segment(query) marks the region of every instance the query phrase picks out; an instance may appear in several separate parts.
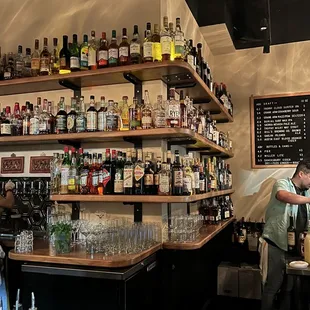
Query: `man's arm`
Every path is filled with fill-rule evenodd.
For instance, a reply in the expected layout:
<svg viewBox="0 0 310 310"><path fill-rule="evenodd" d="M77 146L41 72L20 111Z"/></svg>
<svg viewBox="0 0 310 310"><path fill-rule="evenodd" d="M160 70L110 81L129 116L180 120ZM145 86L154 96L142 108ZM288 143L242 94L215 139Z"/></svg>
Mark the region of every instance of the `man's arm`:
<svg viewBox="0 0 310 310"><path fill-rule="evenodd" d="M278 190L276 194L276 198L280 201L285 203L294 204L303 204L310 203L310 197L307 197L289 192L285 190Z"/></svg>
<svg viewBox="0 0 310 310"><path fill-rule="evenodd" d="M8 191L6 192L6 196L5 198L0 196L0 207L5 208L12 208L14 205L15 201L14 196L12 192L13 191Z"/></svg>

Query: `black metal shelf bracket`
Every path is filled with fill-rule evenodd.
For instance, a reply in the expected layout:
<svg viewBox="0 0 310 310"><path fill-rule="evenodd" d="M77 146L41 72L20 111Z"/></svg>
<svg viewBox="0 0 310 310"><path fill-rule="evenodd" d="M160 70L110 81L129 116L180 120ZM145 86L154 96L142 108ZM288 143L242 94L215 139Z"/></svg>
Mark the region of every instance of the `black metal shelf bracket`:
<svg viewBox="0 0 310 310"><path fill-rule="evenodd" d="M81 97L81 87L73 83L69 80L65 79L61 79L60 81L59 79L59 83L60 85L70 89L73 90L74 94L74 97L79 96L77 97Z"/></svg>
<svg viewBox="0 0 310 310"><path fill-rule="evenodd" d="M134 96L138 101L141 105L142 99L142 81L135 76L131 73L123 73L124 78L128 81L134 85Z"/></svg>
<svg viewBox="0 0 310 310"><path fill-rule="evenodd" d="M142 149L142 139L138 137L123 137L123 140L126 142L132 143L133 144L135 149Z"/></svg>
<svg viewBox="0 0 310 310"><path fill-rule="evenodd" d="M143 214L142 209L143 211L142 204L143 203L134 203L134 222L137 223L142 222L143 218Z"/></svg>
<svg viewBox="0 0 310 310"><path fill-rule="evenodd" d="M190 215L191 213L191 204L189 203L187 203L187 214Z"/></svg>
<svg viewBox="0 0 310 310"><path fill-rule="evenodd" d="M58 143L61 144L66 145L70 145L74 147L75 149L79 149L81 147L81 143L80 141L64 140L58 140Z"/></svg>
<svg viewBox="0 0 310 310"><path fill-rule="evenodd" d="M80 202L72 202L72 212L71 219L74 220L78 220L80 215Z"/></svg>
<svg viewBox="0 0 310 310"><path fill-rule="evenodd" d="M179 146L186 145L196 144L197 141L194 139L186 139L184 140L167 140L167 150L171 150L171 146L176 145L181 145Z"/></svg>

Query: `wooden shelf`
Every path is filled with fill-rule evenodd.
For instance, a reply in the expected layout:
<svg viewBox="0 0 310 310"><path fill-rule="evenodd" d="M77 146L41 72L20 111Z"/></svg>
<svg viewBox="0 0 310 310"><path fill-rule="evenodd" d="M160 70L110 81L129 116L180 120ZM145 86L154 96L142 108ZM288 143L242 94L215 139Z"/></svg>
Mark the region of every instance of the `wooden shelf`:
<svg viewBox="0 0 310 310"><path fill-rule="evenodd" d="M169 196L147 195L51 195L50 200L60 202L120 202L143 203L188 203L214 197L226 195L234 193L233 189L229 190L225 190L221 191L211 192L204 194L188 196Z"/></svg>
<svg viewBox="0 0 310 310"><path fill-rule="evenodd" d="M163 248L165 249L178 250L192 250L199 249L209 241L213 238L235 220L234 216L226 221L224 221L217 225L208 225L202 228L200 235L200 236L196 241L190 242L164 242L163 244Z"/></svg>
<svg viewBox="0 0 310 310"><path fill-rule="evenodd" d="M93 257L89 254L86 253L85 249L76 248L71 252L67 254L56 255L52 248L49 246L48 242L44 242L40 240L34 244L34 249L32 253L23 254L15 253L14 249L9 252L9 259L28 262L52 263L56 264L75 265L81 266L104 267L116 268L132 266L138 263L149 256L161 249L162 245L158 244L145 251L135 254L123 254L112 256L106 257L102 254L94 254Z"/></svg>
<svg viewBox="0 0 310 310"><path fill-rule="evenodd" d="M66 87L70 88L75 87L91 87L107 85L127 83L129 82L123 75L130 73L143 82L146 81L160 80L164 81L167 85L176 87L184 90L184 94L193 98L194 102L201 104L204 109L210 110L214 119L221 122L232 122L233 119L226 109L218 100L199 76L190 66L188 63L181 61L169 61L165 62L148 63L85 71L75 72L69 74L33 77L17 79L6 81L0 81L0 96L27 93L39 92L57 90L62 90Z"/></svg>
<svg viewBox="0 0 310 310"><path fill-rule="evenodd" d="M42 144L48 144L57 143L61 140L62 142L70 144L70 142L89 143L97 143L123 141L127 139L141 139L143 140L166 139L180 143L177 145L183 145L189 148L195 148L198 152L200 147L205 152L221 156L233 157L232 153L228 151L189 129L177 128L155 128L157 129L152 129L128 131L98 132L75 133L71 134L63 134L37 135L0 137L0 145L31 145L39 143Z"/></svg>

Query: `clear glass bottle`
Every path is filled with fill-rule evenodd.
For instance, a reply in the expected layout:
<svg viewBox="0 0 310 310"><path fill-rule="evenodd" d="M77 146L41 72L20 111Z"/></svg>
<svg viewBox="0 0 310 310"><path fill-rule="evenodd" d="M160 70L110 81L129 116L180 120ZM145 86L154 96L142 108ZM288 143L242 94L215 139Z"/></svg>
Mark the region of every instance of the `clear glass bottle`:
<svg viewBox="0 0 310 310"><path fill-rule="evenodd" d="M26 112L23 117L23 135L30 135L30 122L31 116L30 103L27 102L26 105Z"/></svg>
<svg viewBox="0 0 310 310"><path fill-rule="evenodd" d="M166 155L164 152L163 162L161 165L161 169L159 172L159 180L158 195L163 196L167 196L171 194L171 177L170 170L168 167L166 160Z"/></svg>
<svg viewBox="0 0 310 310"><path fill-rule="evenodd" d="M100 109L98 111L98 131L106 131L106 113L107 109L106 105L105 98L104 96L101 96L100 105Z"/></svg>
<svg viewBox="0 0 310 310"><path fill-rule="evenodd" d="M80 71L80 50L79 50L77 34L73 34L73 40L72 45L70 49L70 68L71 72Z"/></svg>
<svg viewBox="0 0 310 310"><path fill-rule="evenodd" d="M163 26L160 33L161 50L162 54L162 60L165 61L170 60L171 52L171 44L172 40L169 29L168 22L168 18L169 17L165 16L163 18Z"/></svg>
<svg viewBox="0 0 310 310"><path fill-rule="evenodd" d="M144 105L142 109L142 129L149 129L153 127L152 122L152 107L150 103L149 95L148 90L145 90L144 103Z"/></svg>
<svg viewBox="0 0 310 310"><path fill-rule="evenodd" d="M23 59L24 64L23 71L23 77L31 77L31 50L30 48L26 48L26 54Z"/></svg>
<svg viewBox="0 0 310 310"><path fill-rule="evenodd" d="M39 41L37 38L35 41L35 47L33 52L31 56L31 68L32 76L38 76L40 73L40 54L39 45Z"/></svg>
<svg viewBox="0 0 310 310"><path fill-rule="evenodd" d="M181 114L180 103L179 101L175 99L175 88L170 88L169 95L170 93L170 98L167 104L167 110L166 114L167 118L167 127L175 128L179 128L180 126L180 116Z"/></svg>
<svg viewBox="0 0 310 310"><path fill-rule="evenodd" d="M50 73L50 67L51 55L49 51L48 50L48 40L49 39L45 38L44 39L43 49L40 55L40 75L49 75Z"/></svg>
<svg viewBox="0 0 310 310"><path fill-rule="evenodd" d="M91 95L93 96L90 96L90 105L86 113L87 123L87 128L86 128L88 132L92 132L97 131L98 127L98 120L97 111L95 107L95 96Z"/></svg>
<svg viewBox="0 0 310 310"><path fill-rule="evenodd" d="M88 35L84 34L83 39L83 43L81 44L80 51L80 69L83 70L88 70Z"/></svg>
<svg viewBox="0 0 310 310"><path fill-rule="evenodd" d="M47 107L48 103L47 99L44 99L43 102L43 109L39 116L39 134L51 134L51 130L50 117L49 113L47 111Z"/></svg>
<svg viewBox="0 0 310 310"><path fill-rule="evenodd" d="M118 130L118 120L119 116L115 107L114 101L113 100L109 100L106 114L106 119L107 131L114 131Z"/></svg>
<svg viewBox="0 0 310 310"><path fill-rule="evenodd" d="M162 60L162 56L160 38L159 26L158 24L154 24L154 32L152 36L152 46L153 52L152 50L153 61L160 61Z"/></svg>
<svg viewBox="0 0 310 310"><path fill-rule="evenodd" d="M130 55L131 63L133 64L137 64L141 63L141 47L140 38L138 30L138 25L134 25L134 28L133 37L130 44Z"/></svg>
<svg viewBox="0 0 310 310"><path fill-rule="evenodd" d="M119 47L117 43L116 32L116 30L112 30L112 36L110 44L108 50L109 63L109 67L113 67L118 65L119 51Z"/></svg>
<svg viewBox="0 0 310 310"><path fill-rule="evenodd" d="M8 80L13 79L15 74L14 61L13 53L11 52L9 53L8 54L8 60L7 64L5 68L4 75L4 80Z"/></svg>
<svg viewBox="0 0 310 310"><path fill-rule="evenodd" d="M181 29L180 18L176 18L176 27L174 41L175 41L174 46L175 44L175 55L174 59L179 60L184 60L184 45L185 43L184 38L184 34Z"/></svg>
<svg viewBox="0 0 310 310"><path fill-rule="evenodd" d="M130 60L129 53L130 55L129 49L130 51L130 45L128 42L127 30L128 29L124 28L122 30L122 41L119 46L119 64L122 65L128 65L130 61L128 60Z"/></svg>
<svg viewBox="0 0 310 310"><path fill-rule="evenodd" d="M34 108L34 112L30 120L30 135L39 135L40 131L39 130L39 107L37 104Z"/></svg>
<svg viewBox="0 0 310 310"><path fill-rule="evenodd" d="M129 130L129 111L128 100L128 96L123 96L122 99L121 117L122 128L121 126L120 130L126 131Z"/></svg>
<svg viewBox="0 0 310 310"><path fill-rule="evenodd" d="M85 105L84 98L82 95L79 100L78 108L77 112L76 125L76 132L85 132L86 130L87 122L85 110Z"/></svg>
<svg viewBox="0 0 310 310"><path fill-rule="evenodd" d="M151 24L152 23L148 22L146 28L145 37L143 45L143 61L146 62L153 62L153 46L151 28Z"/></svg>
<svg viewBox="0 0 310 310"><path fill-rule="evenodd" d="M89 43L88 50L88 66L89 70L96 70L97 68L97 48L95 36L95 30L91 31L91 39Z"/></svg>
<svg viewBox="0 0 310 310"><path fill-rule="evenodd" d="M153 117L154 127L157 128L165 128L166 126L166 112L165 108L163 104L162 95L158 95L157 98L157 102L155 108L153 112Z"/></svg>
<svg viewBox="0 0 310 310"><path fill-rule="evenodd" d="M18 47L18 52L16 56L15 57L15 78L19 78L23 77L24 65L24 59L22 51L22 47L20 44Z"/></svg>

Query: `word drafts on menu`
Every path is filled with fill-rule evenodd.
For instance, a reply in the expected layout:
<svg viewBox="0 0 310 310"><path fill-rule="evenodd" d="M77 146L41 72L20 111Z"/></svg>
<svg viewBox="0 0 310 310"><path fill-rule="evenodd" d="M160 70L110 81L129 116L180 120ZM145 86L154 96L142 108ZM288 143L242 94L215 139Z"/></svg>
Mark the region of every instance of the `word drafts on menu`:
<svg viewBox="0 0 310 310"><path fill-rule="evenodd" d="M269 98L254 98L252 109L252 118L254 116L254 157L252 153L252 166L257 168L265 166L280 167L284 165L295 165L306 157L310 157L310 150L309 146L310 138L310 124L307 124L307 120L310 120L310 95L304 95L288 96Z"/></svg>

